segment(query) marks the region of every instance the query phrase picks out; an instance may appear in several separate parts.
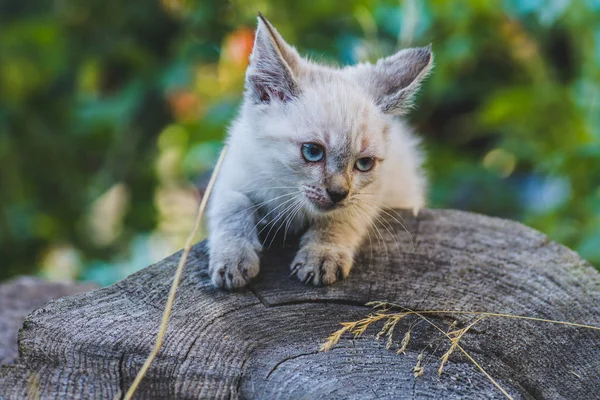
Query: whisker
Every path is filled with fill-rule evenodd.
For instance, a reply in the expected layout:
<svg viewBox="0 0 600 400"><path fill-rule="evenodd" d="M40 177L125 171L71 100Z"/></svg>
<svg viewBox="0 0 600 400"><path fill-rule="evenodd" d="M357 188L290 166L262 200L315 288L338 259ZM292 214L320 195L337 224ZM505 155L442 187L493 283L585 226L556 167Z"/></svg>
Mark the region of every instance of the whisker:
<svg viewBox="0 0 600 400"><path fill-rule="evenodd" d="M304 206L303 201L300 201L295 209L291 213L285 228L284 233L284 237L283 242L285 243L287 236L287 232L290 225L293 221L293 220L303 207Z"/></svg>
<svg viewBox="0 0 600 400"><path fill-rule="evenodd" d="M389 260L389 254L388 250L387 245L383 236L378 228L376 223L372 223L372 225L384 246L386 253L386 259ZM366 210L363 208L363 204L357 203L356 204L357 206L362 209L362 210L365 214L365 216L368 216L368 211L370 210Z"/></svg>
<svg viewBox="0 0 600 400"><path fill-rule="evenodd" d="M276 225L278 221L279 221L285 216L287 212L293 208L299 199L295 197L293 202L287 206L284 210L279 212L275 218L273 218L261 230L259 234L269 227L269 224L271 227L267 233L266 237L264 242L266 243L269 237L272 230Z"/></svg>
<svg viewBox="0 0 600 400"><path fill-rule="evenodd" d="M378 204L380 208L384 209L388 209L401 219L403 223L406 223L406 221L403 217L402 215L392 208L377 200L371 199L366 200L369 201L370 201Z"/></svg>
<svg viewBox="0 0 600 400"><path fill-rule="evenodd" d="M297 199L299 200L296 202L290 207L284 211L285 215L283 219L279 218L280 222L281 221L270 242L268 246L270 249L279 231L285 226L286 222L286 221L291 215L293 211L301 201L301 199ZM271 229L276 225L274 223ZM270 232L266 235L268 236ZM284 238L284 243L285 241L285 236Z"/></svg>
<svg viewBox="0 0 600 400"><path fill-rule="evenodd" d="M247 208L258 207L265 205L271 202L287 196L295 195L302 192L301 190L299 190L292 192L283 194L266 200L256 204Z"/></svg>
<svg viewBox="0 0 600 400"><path fill-rule="evenodd" d="M402 222L406 223L406 222L402 216L397 212L391 208L386 206L382 203L372 200L362 200L365 202L372 202L376 203L376 206L384 213L390 217L402 227L406 232L409 236L413 248L417 247L416 246L413 235L410 232L406 227L405 225L392 215L384 209L386 208L393 212L404 221Z"/></svg>
<svg viewBox="0 0 600 400"><path fill-rule="evenodd" d="M390 235L394 241L397 248L399 255L401 252L400 247L396 238L396 235L392 232L393 230L393 226L387 221L377 213L375 216L376 220L383 226ZM381 211L379 208L377 211Z"/></svg>
<svg viewBox="0 0 600 400"><path fill-rule="evenodd" d="M295 200L297 198L295 197L290 198L292 199L288 199L284 201L276 207L271 210L256 223L253 229L250 233L251 235L260 223L264 220L271 214L277 210L290 202ZM264 227L258 234L264 230Z"/></svg>
<svg viewBox="0 0 600 400"><path fill-rule="evenodd" d="M268 199L260 203L256 204L254 204L233 214L234 215L248 210L249 209L262 206L278 199L300 193L302 191L296 191L298 192L293 192L284 194L273 198Z"/></svg>
<svg viewBox="0 0 600 400"><path fill-rule="evenodd" d="M255 208L257 209L262 206L270 203L282 198L297 195L303 191L298 190L300 191L285 194L262 202L251 206L237 212L232 215L236 215L244 211L246 211L250 209ZM255 216L254 212L255 213L257 210L253 210L251 216ZM245 228L248 222L249 218L247 218L246 224L244 225L244 229ZM262 220L258 222L260 223Z"/></svg>
<svg viewBox="0 0 600 400"><path fill-rule="evenodd" d="M357 215L363 223L368 226L367 230L366 232L369 240L370 254L370 260L373 261L373 245L371 235L370 236L371 225L370 221L367 220L365 216L359 213L360 210L359 210L355 208L351 208L352 211L357 213Z"/></svg>
<svg viewBox="0 0 600 400"><path fill-rule="evenodd" d="M296 200L297 201L292 203L292 204L279 214L279 216L273 222L269 231L266 236L265 240L265 244L272 230L275 226L278 221L279 221L285 216L287 217L286 213L297 205L298 202L301 201L301 198L297 198ZM282 227L285 222L285 218L277 230L275 232L267 248L271 248L271 246L277 235L277 234Z"/></svg>

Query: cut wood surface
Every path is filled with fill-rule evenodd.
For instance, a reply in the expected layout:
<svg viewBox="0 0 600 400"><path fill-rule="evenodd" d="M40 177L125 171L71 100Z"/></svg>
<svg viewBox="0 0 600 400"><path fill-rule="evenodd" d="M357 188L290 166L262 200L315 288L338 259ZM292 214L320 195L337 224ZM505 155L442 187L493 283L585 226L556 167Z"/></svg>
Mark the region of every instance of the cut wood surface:
<svg viewBox="0 0 600 400"><path fill-rule="evenodd" d="M68 282L47 282L42 279L24 276L9 280L0 284L0 365L7 364L15 360L18 354L17 341L18 331L26 317L30 312L51 300L66 296L89 291L97 287L97 285Z"/></svg>
<svg viewBox="0 0 600 400"><path fill-rule="evenodd" d="M212 288L207 270L206 243L197 244L189 258L162 349L135 396L140 399L268 398L301 399L505 398L503 394L467 358L456 351L438 378L439 359L448 348L448 340L417 317L407 317L397 325L397 343L410 327L412 340L403 356L373 338L377 330L370 330L358 339L346 335L329 353L317 351L327 336L340 327L339 322L357 320L372 311L364 304L371 301L390 301L414 310L459 310L496 312L600 325L600 275L574 252L553 242L541 233L514 222L459 211L423 210L417 218L401 213L414 240L391 218L387 219L390 226L371 232L349 278L328 287L306 286L287 277L296 248L292 246L264 251L259 278L246 290L230 293ZM13 363L0 368L0 393L6 398L117 398L129 387L152 347L178 259L178 253L110 287L56 300L33 312L25 322L19 336L20 357ZM460 341L463 348L514 398L557 399L592 399L600 393L600 332L533 321L488 317L469 330ZM432 315L432 321L447 330L454 320L461 328L475 319L469 315ZM424 375L415 378L412 371L419 354L423 352Z"/></svg>

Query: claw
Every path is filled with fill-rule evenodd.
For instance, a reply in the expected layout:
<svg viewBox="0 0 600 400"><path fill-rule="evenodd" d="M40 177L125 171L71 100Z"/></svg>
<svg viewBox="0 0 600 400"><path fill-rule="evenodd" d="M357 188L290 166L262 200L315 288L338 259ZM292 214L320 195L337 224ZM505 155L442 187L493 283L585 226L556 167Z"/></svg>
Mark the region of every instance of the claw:
<svg viewBox="0 0 600 400"><path fill-rule="evenodd" d="M290 278L294 277L297 273L301 266L300 262L299 264L298 262L292 269L290 274L289 274L288 278Z"/></svg>
<svg viewBox="0 0 600 400"><path fill-rule="evenodd" d="M309 283L313 280L315 273L313 272L309 272L303 281L304 284L308 284Z"/></svg>
<svg viewBox="0 0 600 400"><path fill-rule="evenodd" d="M242 268L240 272L241 272L242 276L246 282L249 282L250 278L249 280L248 270L246 268Z"/></svg>

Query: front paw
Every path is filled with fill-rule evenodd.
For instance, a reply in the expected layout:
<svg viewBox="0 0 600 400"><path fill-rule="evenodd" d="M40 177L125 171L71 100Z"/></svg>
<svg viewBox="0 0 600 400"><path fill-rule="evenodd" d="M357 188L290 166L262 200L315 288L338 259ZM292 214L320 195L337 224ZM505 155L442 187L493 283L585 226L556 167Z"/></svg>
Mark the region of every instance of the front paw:
<svg viewBox="0 0 600 400"><path fill-rule="evenodd" d="M229 241L220 241L216 242L214 247L210 244L210 251L209 272L214 286L231 290L243 287L247 285L251 279L258 275L259 271L259 256L255 247L251 242L242 240L233 240Z"/></svg>
<svg viewBox="0 0 600 400"><path fill-rule="evenodd" d="M311 283L315 285L327 285L344 278L348 276L353 262L353 255L351 251L344 247L328 244L308 244L300 248L291 266L291 274L297 276L299 280L307 284Z"/></svg>

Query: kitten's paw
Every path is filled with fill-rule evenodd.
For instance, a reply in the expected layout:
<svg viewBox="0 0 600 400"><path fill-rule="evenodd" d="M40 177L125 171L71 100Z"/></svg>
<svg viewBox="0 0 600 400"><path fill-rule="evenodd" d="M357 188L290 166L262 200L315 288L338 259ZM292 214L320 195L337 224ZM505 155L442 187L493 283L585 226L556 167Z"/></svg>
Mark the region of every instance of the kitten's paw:
<svg viewBox="0 0 600 400"><path fill-rule="evenodd" d="M250 241L233 240L226 243L221 241L216 244L215 248L211 248L210 253L209 272L214 286L231 290L243 287L247 285L251 279L258 275L259 271L259 256L255 248Z"/></svg>
<svg viewBox="0 0 600 400"><path fill-rule="evenodd" d="M344 278L348 276L353 262L353 253L346 248L334 245L314 244L307 244L300 249L291 265L291 275L296 275L299 280L307 284L311 283L315 285L327 285Z"/></svg>

